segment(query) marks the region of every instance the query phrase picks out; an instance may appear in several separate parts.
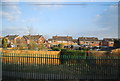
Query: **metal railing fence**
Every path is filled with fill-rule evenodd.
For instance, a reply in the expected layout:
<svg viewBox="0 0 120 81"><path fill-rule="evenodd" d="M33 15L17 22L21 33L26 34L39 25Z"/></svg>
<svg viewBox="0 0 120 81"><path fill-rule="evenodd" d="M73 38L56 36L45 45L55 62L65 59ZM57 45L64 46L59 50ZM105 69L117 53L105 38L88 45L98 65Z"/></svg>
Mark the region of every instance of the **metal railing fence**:
<svg viewBox="0 0 120 81"><path fill-rule="evenodd" d="M4 80L7 76L7 79L43 79L72 79L76 80L83 79L119 79L120 75L120 58L118 57L109 57L111 56L106 57L102 57L84 56L78 56L62 55L58 56L54 55L40 55L34 54L34 56L30 56L26 54L18 56L16 56L18 55L13 53L8 55L6 54L1 54L2 62L2 77Z"/></svg>

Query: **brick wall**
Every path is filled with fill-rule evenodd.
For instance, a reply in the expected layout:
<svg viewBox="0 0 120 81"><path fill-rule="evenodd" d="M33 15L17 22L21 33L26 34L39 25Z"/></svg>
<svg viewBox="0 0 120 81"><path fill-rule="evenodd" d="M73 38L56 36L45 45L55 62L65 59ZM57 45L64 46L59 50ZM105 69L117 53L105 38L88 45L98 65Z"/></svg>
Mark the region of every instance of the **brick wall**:
<svg viewBox="0 0 120 81"><path fill-rule="evenodd" d="M83 44L87 45L96 46L100 46L100 42L98 41L79 41L79 45Z"/></svg>

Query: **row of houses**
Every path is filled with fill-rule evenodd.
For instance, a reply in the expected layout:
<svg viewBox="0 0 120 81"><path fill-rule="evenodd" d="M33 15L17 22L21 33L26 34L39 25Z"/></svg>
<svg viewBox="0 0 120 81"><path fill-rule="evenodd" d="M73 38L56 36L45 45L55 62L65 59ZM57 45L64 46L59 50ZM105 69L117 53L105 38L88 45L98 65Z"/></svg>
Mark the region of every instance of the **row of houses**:
<svg viewBox="0 0 120 81"><path fill-rule="evenodd" d="M100 40L96 37L78 37L78 39L73 39L72 36L54 36L50 39L47 40L43 37L45 36L39 35L25 35L21 37L22 36L16 35L8 35L4 37L0 37L0 39L5 38L8 40L8 43L15 44L30 44L31 41L33 41L38 44L43 44L47 47L50 47L57 46L62 43L65 45L63 46L74 45L83 45L94 46L92 47L97 46L104 46L113 47L114 43L114 40L118 39L116 38L105 38L102 40Z"/></svg>
<svg viewBox="0 0 120 81"><path fill-rule="evenodd" d="M78 39L74 39L70 36L53 36L52 39L48 39L48 43L50 43L52 45L57 45L61 43L64 43L64 45L81 45L94 46L92 47L97 46L104 46L113 47L114 45L114 41L119 39L117 38L105 38L102 40L100 40L96 37L78 37Z"/></svg>

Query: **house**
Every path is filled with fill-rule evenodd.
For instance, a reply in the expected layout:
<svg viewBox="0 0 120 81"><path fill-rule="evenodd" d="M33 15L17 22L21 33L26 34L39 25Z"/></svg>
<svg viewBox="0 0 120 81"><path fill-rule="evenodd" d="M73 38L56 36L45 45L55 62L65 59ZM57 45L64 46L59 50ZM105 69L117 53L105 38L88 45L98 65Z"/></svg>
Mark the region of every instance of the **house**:
<svg viewBox="0 0 120 81"><path fill-rule="evenodd" d="M50 43L50 47L54 46L58 46L58 44L62 44L61 43L65 45L63 46L68 45L76 45L78 44L73 42L73 38L70 36L53 36L52 39L48 39L48 43Z"/></svg>
<svg viewBox="0 0 120 81"><path fill-rule="evenodd" d="M95 46L100 46L100 42L97 37L79 37L78 40L78 45L82 45Z"/></svg>
<svg viewBox="0 0 120 81"><path fill-rule="evenodd" d="M12 44L16 44L20 43L21 37L18 35L8 35L4 37L8 40L8 43Z"/></svg>
<svg viewBox="0 0 120 81"><path fill-rule="evenodd" d="M24 35L21 39L21 43L26 44L31 44L29 43L33 41L36 42L38 44L44 44L45 42L45 38L41 35Z"/></svg>
<svg viewBox="0 0 120 81"><path fill-rule="evenodd" d="M116 38L104 38L102 42L102 46L104 46L113 47L114 45L114 41L118 39Z"/></svg>
<svg viewBox="0 0 120 81"><path fill-rule="evenodd" d="M73 39L73 42L78 44L78 39Z"/></svg>
<svg viewBox="0 0 120 81"><path fill-rule="evenodd" d="M102 41L104 40L99 40L99 46L102 46Z"/></svg>

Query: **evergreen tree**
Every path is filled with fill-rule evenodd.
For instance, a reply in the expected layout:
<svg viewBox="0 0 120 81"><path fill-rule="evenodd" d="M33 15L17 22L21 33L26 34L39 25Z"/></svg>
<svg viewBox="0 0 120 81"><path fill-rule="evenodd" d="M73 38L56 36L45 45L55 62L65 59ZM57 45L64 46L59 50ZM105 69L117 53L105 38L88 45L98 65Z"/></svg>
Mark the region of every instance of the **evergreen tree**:
<svg viewBox="0 0 120 81"><path fill-rule="evenodd" d="M114 47L120 48L120 40L115 40L114 43Z"/></svg>
<svg viewBox="0 0 120 81"><path fill-rule="evenodd" d="M64 44L62 43L57 45L59 46L58 47L61 49L65 48L64 47Z"/></svg>
<svg viewBox="0 0 120 81"><path fill-rule="evenodd" d="M8 39L4 38L2 40L2 46L3 48L7 48L7 40Z"/></svg>

